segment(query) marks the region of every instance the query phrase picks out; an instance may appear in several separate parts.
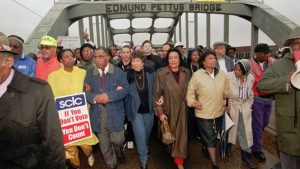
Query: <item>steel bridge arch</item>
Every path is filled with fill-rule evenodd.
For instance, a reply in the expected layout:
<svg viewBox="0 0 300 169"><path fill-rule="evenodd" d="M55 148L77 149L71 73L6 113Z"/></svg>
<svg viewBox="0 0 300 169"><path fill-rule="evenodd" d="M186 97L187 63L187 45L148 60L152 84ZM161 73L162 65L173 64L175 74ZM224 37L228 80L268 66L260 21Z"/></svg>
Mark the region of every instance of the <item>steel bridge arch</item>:
<svg viewBox="0 0 300 169"><path fill-rule="evenodd" d="M193 2L184 0L170 1L139 1L129 0L128 2L112 1L104 1L86 2L75 0L64 0L57 3L52 8L40 22L27 40L25 46L26 52L35 52L40 40L43 35L49 35L54 37L66 35L69 27L73 23L87 17L100 15L106 17L108 40L111 41L114 34L127 33L131 35L138 32L147 32L151 33L160 32L168 33L170 38L173 36L175 28L182 13L186 12L199 13L233 15L243 18L252 23L251 34L251 45L253 46L257 44L258 40L258 29L260 29L281 48L285 39L292 30L298 25L266 5L261 3L238 0L222 3L215 2L211 3L205 2ZM162 28L136 29L131 27L128 29L112 29L108 21L109 19L130 18L138 18L141 17L149 17L153 18L164 17L172 17L175 21L170 28ZM119 11L109 7L120 5L121 4L125 4L129 5L136 4L143 4L143 10L128 11L126 12L119 10ZM197 5L215 5L214 9L204 10L191 10L190 6ZM164 6L164 4L182 5L176 10L171 8L162 10L158 8L153 8L154 5L160 6Z"/></svg>

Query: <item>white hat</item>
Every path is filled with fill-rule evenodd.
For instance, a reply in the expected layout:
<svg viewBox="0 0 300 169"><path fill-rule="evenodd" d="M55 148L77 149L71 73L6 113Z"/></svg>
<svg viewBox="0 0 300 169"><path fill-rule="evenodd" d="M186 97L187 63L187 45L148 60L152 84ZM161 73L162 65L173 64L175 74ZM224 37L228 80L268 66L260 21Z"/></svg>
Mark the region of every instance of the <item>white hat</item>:
<svg viewBox="0 0 300 169"><path fill-rule="evenodd" d="M176 42L174 46L175 48L179 46L180 46L184 47L184 43L182 42Z"/></svg>
<svg viewBox="0 0 300 169"><path fill-rule="evenodd" d="M125 46L132 46L128 43L126 42L122 44L122 48Z"/></svg>

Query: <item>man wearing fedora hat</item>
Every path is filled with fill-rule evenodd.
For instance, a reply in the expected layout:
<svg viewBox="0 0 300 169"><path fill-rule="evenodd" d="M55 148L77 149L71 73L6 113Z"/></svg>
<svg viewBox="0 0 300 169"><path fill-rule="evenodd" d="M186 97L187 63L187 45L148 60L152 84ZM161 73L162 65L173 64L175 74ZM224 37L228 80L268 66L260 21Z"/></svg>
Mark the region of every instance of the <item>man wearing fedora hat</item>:
<svg viewBox="0 0 300 169"><path fill-rule="evenodd" d="M64 147L62 137L62 132L55 104L53 99L53 95L50 86L45 82L35 78L30 78L13 69L14 57L17 53L13 52L9 46L8 39L4 34L0 32L0 137L0 168L23 169L65 169L65 158Z"/></svg>
<svg viewBox="0 0 300 169"><path fill-rule="evenodd" d="M232 59L224 53L226 53L226 50L227 42L222 41L218 41L213 44L214 50L216 54L217 58L217 64L219 68L220 69L225 72L229 72L233 71L234 67L234 63Z"/></svg>
<svg viewBox="0 0 300 169"><path fill-rule="evenodd" d="M300 89L295 86L299 86L300 82L298 78L298 84L291 83L292 76L296 70L296 65L300 63L300 27L296 27L291 33L283 45L289 47L291 52L286 54L280 59L274 62L265 72L258 83L258 89L267 93L274 94L275 102L276 123L277 143L280 153L281 169L300 169L300 143L299 145L300 137Z"/></svg>

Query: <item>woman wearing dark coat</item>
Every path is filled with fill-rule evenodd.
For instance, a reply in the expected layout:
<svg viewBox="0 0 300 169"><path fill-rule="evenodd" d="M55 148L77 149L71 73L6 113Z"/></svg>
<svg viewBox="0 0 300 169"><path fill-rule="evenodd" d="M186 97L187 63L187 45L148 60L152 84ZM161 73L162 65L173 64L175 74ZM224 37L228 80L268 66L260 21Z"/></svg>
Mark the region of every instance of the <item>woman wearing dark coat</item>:
<svg viewBox="0 0 300 169"><path fill-rule="evenodd" d="M194 48L190 48L192 49L189 49L188 53L187 62L185 66L188 69L193 73L197 71L199 69L200 69L201 64L200 61L200 54L198 50Z"/></svg>
<svg viewBox="0 0 300 169"><path fill-rule="evenodd" d="M154 91L155 111L160 120L167 120L170 126L171 131L175 136L176 140L171 146L171 155L174 159L174 163L176 164L179 169L183 169L183 164L186 157L187 151L187 107L185 98L188 84L191 74L189 70L179 65L182 58L181 54L178 50L173 48L174 49L170 49L166 57L168 62L168 66L160 69L157 72L156 78L154 82Z"/></svg>
<svg viewBox="0 0 300 169"><path fill-rule="evenodd" d="M141 164L141 169L147 169L147 162L148 156L147 158L148 143L152 128L153 124L154 114L153 98L152 100L153 92L154 70L150 68L144 66L145 59L142 51L136 51L132 53L132 57L131 61L132 69L127 70L127 77L129 84L129 93L125 99L126 113L127 119L131 122L132 126L139 157Z"/></svg>
<svg viewBox="0 0 300 169"><path fill-rule="evenodd" d="M200 60L200 55L199 50L198 50L194 48L190 48L188 52L187 62L185 66L186 68L190 70L192 74L199 70L201 65ZM196 119L195 114L195 109L191 107L188 107L188 138L195 138L199 139L200 137L199 131L198 131Z"/></svg>

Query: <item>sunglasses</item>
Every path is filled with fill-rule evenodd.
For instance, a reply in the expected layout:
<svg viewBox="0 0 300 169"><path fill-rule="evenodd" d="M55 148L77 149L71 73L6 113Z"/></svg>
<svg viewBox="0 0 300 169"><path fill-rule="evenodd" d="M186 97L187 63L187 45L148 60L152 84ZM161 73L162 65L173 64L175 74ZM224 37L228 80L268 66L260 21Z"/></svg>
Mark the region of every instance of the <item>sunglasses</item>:
<svg viewBox="0 0 300 169"><path fill-rule="evenodd" d="M45 49L49 49L53 46L41 45L39 47L40 50Z"/></svg>

